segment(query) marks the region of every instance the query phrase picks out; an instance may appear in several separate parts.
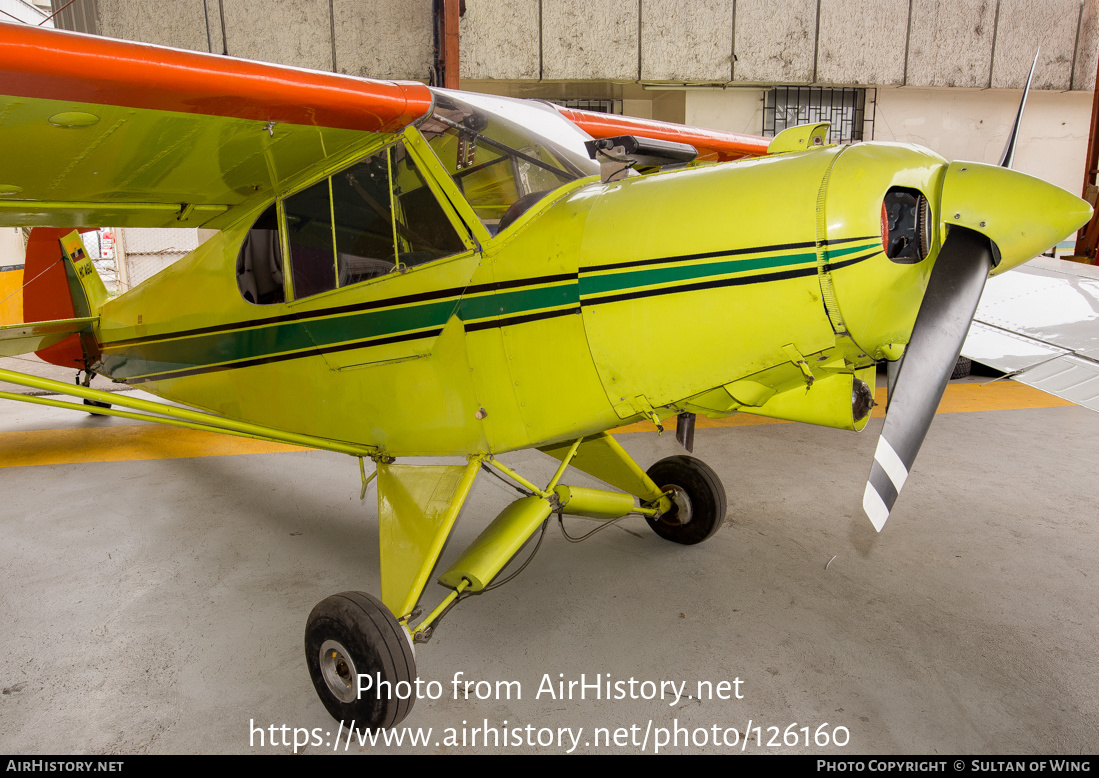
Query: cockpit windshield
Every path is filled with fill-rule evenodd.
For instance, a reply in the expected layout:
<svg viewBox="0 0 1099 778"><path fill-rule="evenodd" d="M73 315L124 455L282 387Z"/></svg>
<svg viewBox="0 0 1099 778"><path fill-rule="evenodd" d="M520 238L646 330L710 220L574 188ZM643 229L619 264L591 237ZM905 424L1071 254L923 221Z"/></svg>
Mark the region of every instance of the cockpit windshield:
<svg viewBox="0 0 1099 778"><path fill-rule="evenodd" d="M493 234L505 228L535 202L567 182L599 173L598 165L588 157L583 145L590 137L546 105L485 95L435 90L435 107L431 116L419 125L419 129L485 226Z"/></svg>

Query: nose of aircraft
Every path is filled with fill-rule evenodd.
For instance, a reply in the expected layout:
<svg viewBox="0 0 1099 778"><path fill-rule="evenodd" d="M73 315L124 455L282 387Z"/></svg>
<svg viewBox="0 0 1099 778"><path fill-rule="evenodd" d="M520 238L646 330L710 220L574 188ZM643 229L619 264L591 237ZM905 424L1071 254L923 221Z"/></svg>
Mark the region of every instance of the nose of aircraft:
<svg viewBox="0 0 1099 778"><path fill-rule="evenodd" d="M1090 219L1092 210L1086 202L1049 183L1006 168L957 161L949 166L942 187L939 222L945 235L933 267L894 388L864 494L864 509L877 530L881 530L907 477L929 427L967 333L988 276L1019 265L1064 239Z"/></svg>
<svg viewBox="0 0 1099 778"><path fill-rule="evenodd" d="M1027 261L1069 236L1090 219L1092 210L1088 203L1060 188L1043 180L1007 168L971 162L954 162L949 165L943 184L940 222L947 227L962 226L986 236L992 242L996 264L991 274L997 274Z"/></svg>

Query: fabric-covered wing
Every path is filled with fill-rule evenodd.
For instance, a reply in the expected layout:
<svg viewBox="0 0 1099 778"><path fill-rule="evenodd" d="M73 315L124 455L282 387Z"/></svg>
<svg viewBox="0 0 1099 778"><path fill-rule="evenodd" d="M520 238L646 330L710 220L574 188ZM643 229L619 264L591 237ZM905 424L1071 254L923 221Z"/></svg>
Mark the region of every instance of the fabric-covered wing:
<svg viewBox="0 0 1099 778"><path fill-rule="evenodd" d="M772 139L754 136L687 126L647 119L579 110L554 105L559 112L594 138L603 138L630 135L689 144L697 149L700 160L724 162L749 157L766 155Z"/></svg>
<svg viewBox="0 0 1099 778"><path fill-rule="evenodd" d="M962 355L1005 372L1013 379L1099 412L1099 268L1055 259L1039 258L1022 267L989 280L962 351Z"/></svg>
<svg viewBox="0 0 1099 778"><path fill-rule="evenodd" d="M423 84L374 81L71 33L0 23L0 138L5 152L0 163L0 226L91 226L220 227L224 213L249 200L268 199L290 179L386 134L396 132L425 115L433 105L430 91Z"/></svg>

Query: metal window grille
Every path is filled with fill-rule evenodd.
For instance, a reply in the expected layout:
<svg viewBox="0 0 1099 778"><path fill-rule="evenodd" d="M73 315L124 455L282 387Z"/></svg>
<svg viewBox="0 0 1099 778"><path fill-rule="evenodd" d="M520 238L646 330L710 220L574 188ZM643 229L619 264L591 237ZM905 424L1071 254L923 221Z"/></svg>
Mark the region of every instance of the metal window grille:
<svg viewBox="0 0 1099 778"><path fill-rule="evenodd" d="M786 128L806 123L831 122L829 141L835 143L848 143L872 139L876 104L876 90L872 88L776 87L766 93L764 108L763 135L773 137Z"/></svg>
<svg viewBox="0 0 1099 778"><path fill-rule="evenodd" d="M97 22L98 18L98 0L76 0L70 4L69 0L51 0L51 11L57 14L53 20L54 24L58 29L95 34L99 33Z"/></svg>
<svg viewBox="0 0 1099 778"><path fill-rule="evenodd" d="M547 101L564 107L596 112L612 114L623 114L622 100L572 99L574 100L549 100Z"/></svg>

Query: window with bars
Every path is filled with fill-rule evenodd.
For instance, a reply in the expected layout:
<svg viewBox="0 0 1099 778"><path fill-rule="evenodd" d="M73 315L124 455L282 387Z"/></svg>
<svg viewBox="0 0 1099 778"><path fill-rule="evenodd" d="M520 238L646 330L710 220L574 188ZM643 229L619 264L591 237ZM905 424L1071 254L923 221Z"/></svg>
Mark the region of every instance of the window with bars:
<svg viewBox="0 0 1099 778"><path fill-rule="evenodd" d="M622 101L610 99L606 100L592 99L573 99L571 100L549 100L547 101L568 108L611 114L623 114Z"/></svg>
<svg viewBox="0 0 1099 778"><path fill-rule="evenodd" d="M848 143L872 139L876 98L876 90L872 88L775 87L766 93L764 108L763 135L773 137L786 128L802 124L824 122L831 122L829 141L833 143Z"/></svg>

